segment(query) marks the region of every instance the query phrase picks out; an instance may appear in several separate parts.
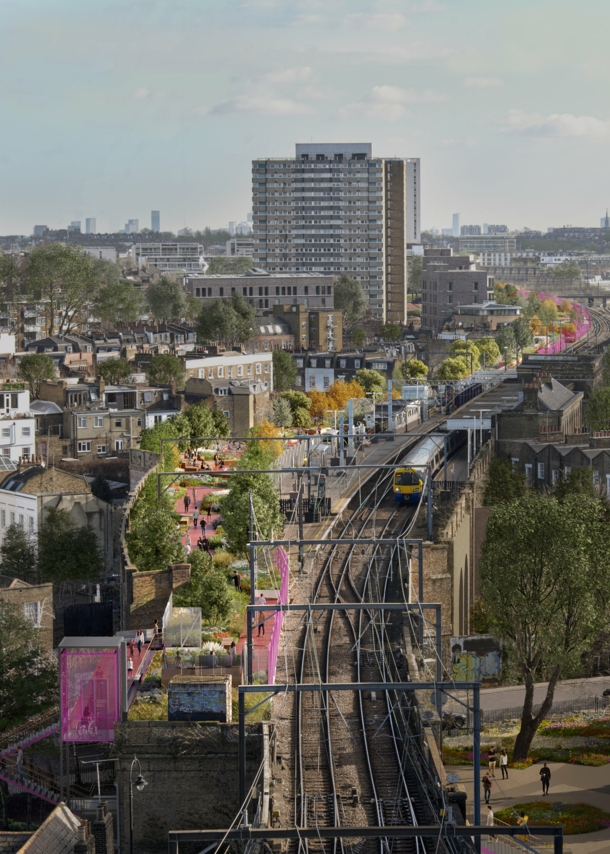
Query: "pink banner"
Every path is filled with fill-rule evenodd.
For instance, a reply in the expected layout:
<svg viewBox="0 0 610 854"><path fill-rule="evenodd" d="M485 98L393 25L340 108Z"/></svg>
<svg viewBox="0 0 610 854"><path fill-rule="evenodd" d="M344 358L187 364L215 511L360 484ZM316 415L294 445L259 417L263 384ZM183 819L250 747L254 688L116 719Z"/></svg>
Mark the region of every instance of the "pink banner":
<svg viewBox="0 0 610 854"><path fill-rule="evenodd" d="M285 612L277 611L274 616L270 640L268 648L268 684L275 684L277 660L279 649L281 630L284 622ZM289 558L285 550L281 546L274 551L274 562L281 579L279 592L278 603L284 604L288 604L289 572Z"/></svg>

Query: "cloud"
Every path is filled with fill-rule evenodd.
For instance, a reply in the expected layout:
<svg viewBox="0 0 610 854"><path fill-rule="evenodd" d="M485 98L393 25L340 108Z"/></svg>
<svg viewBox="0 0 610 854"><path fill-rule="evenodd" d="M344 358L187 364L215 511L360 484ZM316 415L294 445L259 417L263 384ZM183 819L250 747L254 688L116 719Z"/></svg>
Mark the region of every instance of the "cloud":
<svg viewBox="0 0 610 854"><path fill-rule="evenodd" d="M356 26L361 27L393 31L403 28L407 22L407 18L403 15L399 13L359 13L349 14L344 21L345 26L352 27Z"/></svg>
<svg viewBox="0 0 610 854"><path fill-rule="evenodd" d="M610 132L610 122L601 120L592 116L576 116L572 114L552 114L548 116L534 113L527 113L521 110L514 109L509 111L508 125L506 132L519 135L552 138L581 137L601 138L607 136Z"/></svg>
<svg viewBox="0 0 610 854"><path fill-rule="evenodd" d="M222 115L241 113L248 113L260 115L275 116L311 115L314 111L311 107L288 98L278 97L272 94L249 95L244 94L231 99L224 100L209 108L200 108L196 110L199 114Z"/></svg>
<svg viewBox="0 0 610 854"><path fill-rule="evenodd" d="M486 77L482 76L480 77L469 77L464 80L464 85L469 88L492 88L502 86L504 82L500 79L495 77Z"/></svg>
<svg viewBox="0 0 610 854"><path fill-rule="evenodd" d="M390 85L375 86L367 97L360 101L348 104L339 111L340 118L351 118L361 116L368 118L384 120L392 122L401 119L409 114L408 105L428 103L437 103L445 100L445 97L428 89L419 93L412 90Z"/></svg>
<svg viewBox="0 0 610 854"><path fill-rule="evenodd" d="M146 87L141 87L136 90L133 94L133 98L137 100L146 100L152 96L152 91Z"/></svg>
<svg viewBox="0 0 610 854"><path fill-rule="evenodd" d="M310 79L313 75L313 69L310 67L297 67L295 68L289 68L281 70L264 75L264 79L272 83L279 84L290 84L299 83Z"/></svg>

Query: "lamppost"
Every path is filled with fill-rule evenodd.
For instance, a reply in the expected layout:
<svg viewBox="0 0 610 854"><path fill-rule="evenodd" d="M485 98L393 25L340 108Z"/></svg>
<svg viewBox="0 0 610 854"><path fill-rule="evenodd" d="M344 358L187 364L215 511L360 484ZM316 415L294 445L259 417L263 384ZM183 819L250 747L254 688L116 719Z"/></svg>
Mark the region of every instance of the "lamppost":
<svg viewBox="0 0 610 854"><path fill-rule="evenodd" d="M143 777L141 773L141 765L134 753L134 758L131 764L129 778L129 793L130 815L130 854L133 854L133 788L135 787L138 791L142 791L149 784ZM138 773L134 781L132 778L133 774L134 766L137 762L138 768Z"/></svg>

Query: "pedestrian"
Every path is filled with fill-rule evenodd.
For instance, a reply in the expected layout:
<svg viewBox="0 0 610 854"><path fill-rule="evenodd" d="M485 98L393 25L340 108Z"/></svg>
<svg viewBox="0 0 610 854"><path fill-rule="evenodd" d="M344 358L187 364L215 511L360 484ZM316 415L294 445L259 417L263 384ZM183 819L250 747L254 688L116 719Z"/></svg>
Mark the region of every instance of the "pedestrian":
<svg viewBox="0 0 610 854"><path fill-rule="evenodd" d="M185 513L188 514L191 501L190 497L187 492L184 497L184 505Z"/></svg>
<svg viewBox="0 0 610 854"><path fill-rule="evenodd" d="M153 637L156 637L157 633L158 635L159 629L158 620L156 619L155 619L153 627Z"/></svg>
<svg viewBox="0 0 610 854"><path fill-rule="evenodd" d="M486 823L486 827L494 827L494 814L491 806L489 804L487 808ZM491 839L495 839L495 835L490 834Z"/></svg>
<svg viewBox="0 0 610 854"><path fill-rule="evenodd" d="M265 619L266 617L265 612L259 612L258 636L265 635ZM266 605L266 601L262 593L261 593L256 601L256 605Z"/></svg>
<svg viewBox="0 0 610 854"><path fill-rule="evenodd" d="M229 652L231 664L232 667L234 665L236 654L236 645L234 640L233 640L229 649Z"/></svg>
<svg viewBox="0 0 610 854"><path fill-rule="evenodd" d="M241 587L241 578L239 573L236 569L233 574L233 579L234 585L237 591L240 591Z"/></svg>
<svg viewBox="0 0 610 854"><path fill-rule="evenodd" d="M23 764L24 766L24 758L23 751L21 747L19 747L16 757L16 765L19 777L22 782L25 778L25 774Z"/></svg>
<svg viewBox="0 0 610 854"><path fill-rule="evenodd" d="M206 525L206 521L204 516L201 516L199 523L201 528L202 534L204 533Z"/></svg>
<svg viewBox="0 0 610 854"><path fill-rule="evenodd" d="M486 772L485 776L484 776L482 781L484 790L484 795L485 803L489 804L491 795L492 781L489 772Z"/></svg>
<svg viewBox="0 0 610 854"><path fill-rule="evenodd" d="M141 655L142 646L144 642L144 636L141 628L138 628L136 635L136 643L138 650L138 655Z"/></svg>
<svg viewBox="0 0 610 854"><path fill-rule="evenodd" d="M211 502L208 506L207 511L207 515L208 521L211 521L212 511L212 506Z"/></svg>
<svg viewBox="0 0 610 854"><path fill-rule="evenodd" d="M500 757L499 762L502 775L502 779L508 779L508 757L505 749L501 749Z"/></svg>
<svg viewBox="0 0 610 854"><path fill-rule="evenodd" d="M495 777L495 769L497 760L497 756L495 746L492 746L488 753L488 763L492 778Z"/></svg>
<svg viewBox="0 0 610 854"><path fill-rule="evenodd" d="M191 545L190 538L187 538L184 544L184 548L186 556L188 556L191 552Z"/></svg>
<svg viewBox="0 0 610 854"><path fill-rule="evenodd" d="M134 652L134 643L133 639L130 639L129 642L129 648L130 654L133 658Z"/></svg>
<svg viewBox="0 0 610 854"><path fill-rule="evenodd" d="M128 675L130 678L133 674L134 665L133 664L133 660L131 656L128 659Z"/></svg>
<svg viewBox="0 0 610 854"><path fill-rule="evenodd" d="M551 777L551 771L548 767L546 761L540 771L540 776L542 784L542 790L543 796L548 795L549 786Z"/></svg>
<svg viewBox="0 0 610 854"><path fill-rule="evenodd" d="M198 525L199 515L199 510L196 506L193 512L193 525L195 529L196 529Z"/></svg>

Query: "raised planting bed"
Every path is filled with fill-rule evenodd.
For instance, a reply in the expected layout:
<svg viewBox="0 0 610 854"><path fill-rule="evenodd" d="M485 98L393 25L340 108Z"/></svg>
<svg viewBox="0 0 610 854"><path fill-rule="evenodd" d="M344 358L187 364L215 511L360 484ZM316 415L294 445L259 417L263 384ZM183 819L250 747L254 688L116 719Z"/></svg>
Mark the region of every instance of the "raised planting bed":
<svg viewBox="0 0 610 854"><path fill-rule="evenodd" d="M546 801L536 801L528 803L517 804L510 808L497 811L493 814L497 820L513 826L517 825L517 821L522 811L528 816L528 824L532 826L562 826L564 830L564 835L575 835L595 832L610 827L610 813L584 803L569 803Z"/></svg>
<svg viewBox="0 0 610 854"><path fill-rule="evenodd" d="M571 718L564 720L544 723L539 729L538 734L543 736L572 737L583 737L606 738L610 739L610 717L605 716L596 719Z"/></svg>

